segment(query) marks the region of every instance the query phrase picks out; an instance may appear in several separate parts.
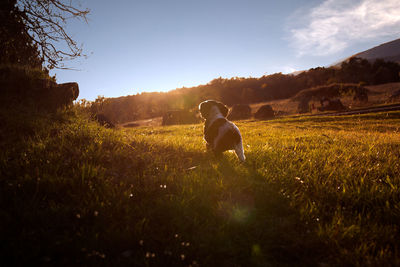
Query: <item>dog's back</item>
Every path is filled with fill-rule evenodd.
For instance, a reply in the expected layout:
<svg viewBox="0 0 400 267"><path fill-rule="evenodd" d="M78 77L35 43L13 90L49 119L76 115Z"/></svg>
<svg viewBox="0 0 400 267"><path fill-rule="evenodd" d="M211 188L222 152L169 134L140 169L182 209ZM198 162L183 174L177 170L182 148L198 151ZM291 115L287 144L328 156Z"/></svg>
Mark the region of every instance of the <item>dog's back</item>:
<svg viewBox="0 0 400 267"><path fill-rule="evenodd" d="M222 126L227 123L227 119L225 118L219 118L210 122L207 119L204 127L204 138L208 143L213 144L215 139L217 138L219 131Z"/></svg>
<svg viewBox="0 0 400 267"><path fill-rule="evenodd" d="M215 150L218 151L222 152L228 150L234 149L236 145L240 142L241 142L241 138L240 133L234 128L236 128L234 124L232 122L226 121L224 125L223 125L219 128L219 132L215 139Z"/></svg>
<svg viewBox="0 0 400 267"><path fill-rule="evenodd" d="M199 109L202 117L206 119L204 130L204 138L207 143L207 146L213 150L215 154L220 154L225 151L234 149L239 159L244 163L245 159L242 142L242 137L238 128L235 124L226 119L226 116L229 110L222 103L211 100L202 102L199 106Z"/></svg>
<svg viewBox="0 0 400 267"><path fill-rule="evenodd" d="M206 125L204 131L204 138L211 147L215 154L220 154L225 151L230 150L235 150L238 157L241 161L245 161L245 158L242 143L242 138L239 130L235 124L231 122L224 118L219 118L210 125Z"/></svg>

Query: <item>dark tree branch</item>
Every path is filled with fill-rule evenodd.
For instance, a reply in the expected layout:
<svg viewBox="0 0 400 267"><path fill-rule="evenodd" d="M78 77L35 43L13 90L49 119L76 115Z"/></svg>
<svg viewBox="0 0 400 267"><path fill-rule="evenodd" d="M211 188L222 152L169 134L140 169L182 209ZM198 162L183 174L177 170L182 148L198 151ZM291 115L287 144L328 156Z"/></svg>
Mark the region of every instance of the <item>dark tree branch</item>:
<svg viewBox="0 0 400 267"><path fill-rule="evenodd" d="M82 49L71 37L65 30L68 20L75 18L76 19L82 19L86 22L89 9L81 10L73 6L73 1L53 0L18 0L17 5L22 19L28 31L27 32L31 39L39 48L42 57L47 63L47 67L52 68L67 69L64 65L63 60L64 62L67 56L69 60L82 56ZM59 49L60 43L66 44L66 49Z"/></svg>

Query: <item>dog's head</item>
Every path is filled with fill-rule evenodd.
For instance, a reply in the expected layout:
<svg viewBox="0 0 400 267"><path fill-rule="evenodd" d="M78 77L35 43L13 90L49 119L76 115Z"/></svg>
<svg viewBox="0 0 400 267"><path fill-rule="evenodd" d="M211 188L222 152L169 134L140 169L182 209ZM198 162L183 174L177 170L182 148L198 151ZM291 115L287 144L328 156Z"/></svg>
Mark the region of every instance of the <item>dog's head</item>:
<svg viewBox="0 0 400 267"><path fill-rule="evenodd" d="M214 100L207 100L199 104L199 110L202 118L207 119L209 118L210 112L213 106L214 107L215 106L220 112L224 117L227 117L229 109L222 103Z"/></svg>

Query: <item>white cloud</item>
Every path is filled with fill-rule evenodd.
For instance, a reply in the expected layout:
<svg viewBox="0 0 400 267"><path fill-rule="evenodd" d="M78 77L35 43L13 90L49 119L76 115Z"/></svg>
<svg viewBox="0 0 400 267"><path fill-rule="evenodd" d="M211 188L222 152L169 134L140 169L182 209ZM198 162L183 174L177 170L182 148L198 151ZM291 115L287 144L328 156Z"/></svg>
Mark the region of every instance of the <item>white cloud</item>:
<svg viewBox="0 0 400 267"><path fill-rule="evenodd" d="M290 66L284 66L282 69L282 73L287 74L292 73L297 71L298 70Z"/></svg>
<svg viewBox="0 0 400 267"><path fill-rule="evenodd" d="M356 1L342 0L325 0L324 2L308 11L304 16L297 13L294 22L298 25L290 27L292 45L297 49L299 56L310 54L322 56L334 54L342 51L350 45L355 43L382 37L392 37L396 38L400 37L400 0L360 0Z"/></svg>

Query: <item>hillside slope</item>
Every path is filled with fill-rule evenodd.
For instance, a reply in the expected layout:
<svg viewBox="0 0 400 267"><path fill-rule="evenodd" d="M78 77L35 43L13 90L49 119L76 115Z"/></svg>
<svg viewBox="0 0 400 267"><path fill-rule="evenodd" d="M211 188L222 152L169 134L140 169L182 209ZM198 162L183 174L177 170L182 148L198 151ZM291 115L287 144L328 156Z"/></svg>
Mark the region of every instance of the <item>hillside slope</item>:
<svg viewBox="0 0 400 267"><path fill-rule="evenodd" d="M400 63L400 39L396 39L398 40L391 41L377 46L362 52L356 54L350 57L357 57L365 59L372 61L378 59L378 58L383 59L386 61L393 61L399 63Z"/></svg>

